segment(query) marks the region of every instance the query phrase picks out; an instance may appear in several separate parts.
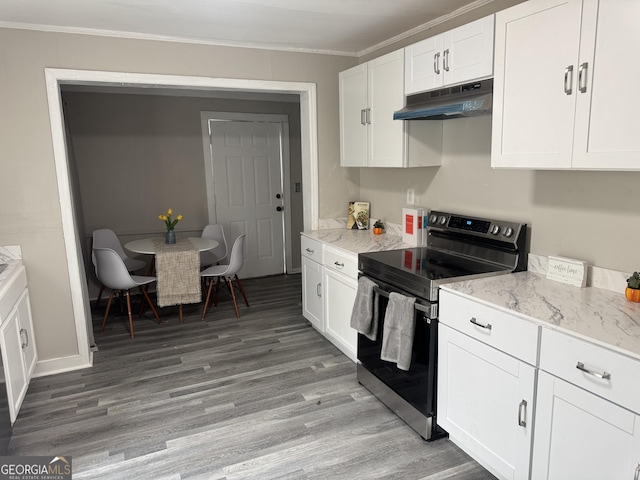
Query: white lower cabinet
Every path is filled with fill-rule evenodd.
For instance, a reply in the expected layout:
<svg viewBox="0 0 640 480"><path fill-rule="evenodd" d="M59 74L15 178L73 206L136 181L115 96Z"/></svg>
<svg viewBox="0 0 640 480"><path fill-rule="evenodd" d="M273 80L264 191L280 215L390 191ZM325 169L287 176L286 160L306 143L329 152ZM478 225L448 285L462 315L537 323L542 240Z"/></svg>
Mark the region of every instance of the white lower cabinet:
<svg viewBox="0 0 640 480"><path fill-rule="evenodd" d="M569 479L592 480L630 480L640 478L639 468L640 460L640 416L630 411L543 371L539 373L536 413L535 440L533 452L532 479L565 480Z"/></svg>
<svg viewBox="0 0 640 480"><path fill-rule="evenodd" d="M350 321L357 290L357 255L344 252L327 246L325 250L325 265L324 276L325 300L324 304L325 316L325 336L344 353L355 362L357 358L357 331L350 326Z"/></svg>
<svg viewBox="0 0 640 480"><path fill-rule="evenodd" d="M522 343L537 350L539 327L529 322L445 291L441 291L438 343L437 423L449 433L450 439L500 479L529 479L536 379L537 368L516 357L517 351L507 354L504 350L513 350L513 345ZM509 337L518 339L509 346Z"/></svg>
<svg viewBox="0 0 640 480"><path fill-rule="evenodd" d="M22 265L15 275L7 281L7 285L0 299L0 346L2 350L2 357L8 397L11 422L15 422L20 408L26 394L32 374L36 364L37 358L28 290L26 286L26 271Z"/></svg>
<svg viewBox="0 0 640 480"><path fill-rule="evenodd" d="M638 382L640 375L640 361L564 333L545 329L542 334L537 399L532 470L532 479L562 480L575 478L582 480L628 480L640 478L640 400Z"/></svg>
<svg viewBox="0 0 640 480"><path fill-rule="evenodd" d="M302 235L301 239L302 255L302 284L303 316L321 333L351 359L355 362L357 358L357 333L350 325L351 314L356 295L358 274L357 265L357 255L338 248L333 247L318 240Z"/></svg>

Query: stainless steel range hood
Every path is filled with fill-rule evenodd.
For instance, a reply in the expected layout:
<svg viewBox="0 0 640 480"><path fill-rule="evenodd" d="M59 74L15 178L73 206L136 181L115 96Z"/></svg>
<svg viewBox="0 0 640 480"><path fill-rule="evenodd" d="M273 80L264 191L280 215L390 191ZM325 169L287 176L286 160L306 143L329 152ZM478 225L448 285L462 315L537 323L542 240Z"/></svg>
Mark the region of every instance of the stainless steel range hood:
<svg viewBox="0 0 640 480"><path fill-rule="evenodd" d="M493 78L461 85L407 96L405 108L394 113L394 120L435 120L486 115L491 113L492 107Z"/></svg>

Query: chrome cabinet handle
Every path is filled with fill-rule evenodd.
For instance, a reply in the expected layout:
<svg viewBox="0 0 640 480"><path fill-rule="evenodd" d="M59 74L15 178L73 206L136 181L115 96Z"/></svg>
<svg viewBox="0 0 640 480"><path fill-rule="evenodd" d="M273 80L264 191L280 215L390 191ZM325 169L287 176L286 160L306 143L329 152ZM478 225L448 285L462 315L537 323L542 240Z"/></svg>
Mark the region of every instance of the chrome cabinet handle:
<svg viewBox="0 0 640 480"><path fill-rule="evenodd" d="M449 70L449 55L450 51L451 50L447 49L444 51L443 58L443 69L448 72Z"/></svg>
<svg viewBox="0 0 640 480"><path fill-rule="evenodd" d="M318 283L316 288L317 292L317 296L320 297L322 297L321 287L321 283Z"/></svg>
<svg viewBox="0 0 640 480"><path fill-rule="evenodd" d="M639 480L640 476L640 463L639 463L635 470L634 480Z"/></svg>
<svg viewBox="0 0 640 480"><path fill-rule="evenodd" d="M470 323L485 329L490 330L492 329L492 325L487 323L488 324L484 325L478 322L475 317L473 317L470 319Z"/></svg>
<svg viewBox="0 0 640 480"><path fill-rule="evenodd" d="M610 380L611 378L611 374L606 372L601 373L595 372L586 368L584 364L581 362L577 362L576 368L586 373L599 378L604 379Z"/></svg>
<svg viewBox="0 0 640 480"><path fill-rule="evenodd" d="M307 247L306 250L308 253L313 254L314 252L314 250Z"/></svg>
<svg viewBox="0 0 640 480"><path fill-rule="evenodd" d="M344 263L341 263L337 261L335 261L334 264L335 265L340 268L343 268L344 267Z"/></svg>
<svg viewBox="0 0 640 480"><path fill-rule="evenodd" d="M29 343L28 332L23 328L21 328L20 331L20 336L22 337L23 333L25 337L25 341L23 341L22 346L21 344L22 349L28 348L27 347Z"/></svg>
<svg viewBox="0 0 640 480"><path fill-rule="evenodd" d="M366 125L366 109L361 109L361 125Z"/></svg>
<svg viewBox="0 0 640 480"><path fill-rule="evenodd" d="M564 91L567 95L571 95L572 94L573 72L573 65L569 65L565 70L564 79ZM571 77L570 79L568 78Z"/></svg>
<svg viewBox="0 0 640 480"><path fill-rule="evenodd" d="M371 108L367 108L366 111L366 122L367 124L371 124Z"/></svg>
<svg viewBox="0 0 640 480"><path fill-rule="evenodd" d="M580 64L579 71L579 76L578 80L579 90L582 93L586 93L587 89L587 84L586 73L588 69L588 64L587 62ZM584 77L583 75L584 72Z"/></svg>
<svg viewBox="0 0 640 480"><path fill-rule="evenodd" d="M434 73L439 74L440 74L439 62L440 56L440 52L434 54Z"/></svg>
<svg viewBox="0 0 640 480"><path fill-rule="evenodd" d="M526 413L527 401L523 399L520 403L519 405L518 414L518 425L524 427L526 427ZM523 417L523 413L524 411L524 415Z"/></svg>

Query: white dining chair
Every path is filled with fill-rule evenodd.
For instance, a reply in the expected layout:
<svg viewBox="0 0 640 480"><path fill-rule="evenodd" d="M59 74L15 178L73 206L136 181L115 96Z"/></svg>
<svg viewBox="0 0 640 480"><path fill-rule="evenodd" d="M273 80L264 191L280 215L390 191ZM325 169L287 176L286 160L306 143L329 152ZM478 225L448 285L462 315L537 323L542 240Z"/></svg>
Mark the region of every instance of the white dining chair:
<svg viewBox="0 0 640 480"><path fill-rule="evenodd" d="M150 276L145 276L131 275L124 261L116 251L110 248L93 248L96 261L96 271L98 278L104 286L112 290L111 291L102 324L99 333L103 333L107 320L113 298L116 291L125 293L126 298L130 333L131 338L134 338L134 329L131 309L130 290L139 286L145 299L149 305L158 323L161 323L159 315L148 294L148 288L150 284L156 281L156 277ZM142 316L142 309L139 315Z"/></svg>
<svg viewBox="0 0 640 480"><path fill-rule="evenodd" d="M235 293L235 287L239 290L247 307L249 307L249 303L241 283L237 275L238 272L243 266L244 245L246 234L242 234L234 241L229 258L229 264L223 265L215 265L207 268L200 273L201 277L209 281L205 303L203 309L202 318L204 321L215 282L214 305L217 306L218 293L223 282L227 285L231 294L234 304L236 317L241 318Z"/></svg>
<svg viewBox="0 0 640 480"><path fill-rule="evenodd" d="M204 227L201 238L207 238L212 239L218 242L218 246L212 249L200 252L200 261L201 269L204 269L210 266L218 264L221 261L227 256L228 248L222 224L211 224Z"/></svg>
<svg viewBox="0 0 640 480"><path fill-rule="evenodd" d="M129 272L134 272L143 268L146 264L144 261L132 258L127 255L114 231L110 229L100 229L93 231L92 254L92 262L94 266L94 271L96 268L96 260L93 251L94 248L109 248L115 251L120 256ZM96 307L99 303L105 286L101 283L97 298L95 304Z"/></svg>

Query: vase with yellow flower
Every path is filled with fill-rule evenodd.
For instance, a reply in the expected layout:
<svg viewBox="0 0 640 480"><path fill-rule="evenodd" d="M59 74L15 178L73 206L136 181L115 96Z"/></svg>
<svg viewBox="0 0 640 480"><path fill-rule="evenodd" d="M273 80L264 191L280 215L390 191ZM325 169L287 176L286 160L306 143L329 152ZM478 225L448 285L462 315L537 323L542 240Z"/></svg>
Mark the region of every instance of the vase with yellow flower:
<svg viewBox="0 0 640 480"><path fill-rule="evenodd" d="M162 214L158 216L159 220L164 221L167 229L165 239L166 244L176 244L176 238L174 229L177 223L184 217L180 214L174 219L171 218L173 213L172 209L169 208L166 214Z"/></svg>

